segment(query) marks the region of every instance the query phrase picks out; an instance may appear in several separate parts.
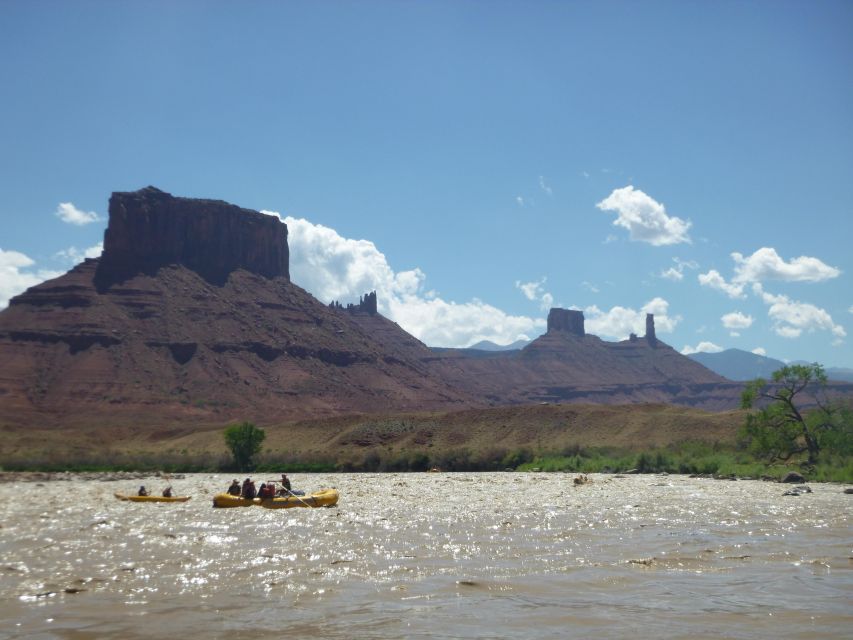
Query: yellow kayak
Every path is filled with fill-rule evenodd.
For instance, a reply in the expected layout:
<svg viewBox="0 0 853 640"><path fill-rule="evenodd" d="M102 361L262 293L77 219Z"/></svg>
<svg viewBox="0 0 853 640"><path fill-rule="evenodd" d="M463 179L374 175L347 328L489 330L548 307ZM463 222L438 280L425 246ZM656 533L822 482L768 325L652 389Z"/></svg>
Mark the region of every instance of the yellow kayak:
<svg viewBox="0 0 853 640"><path fill-rule="evenodd" d="M177 496L171 497L157 496L148 495L150 496L127 495L115 493L115 497L120 500L138 502L187 502L192 496Z"/></svg>
<svg viewBox="0 0 853 640"><path fill-rule="evenodd" d="M218 494L213 498L213 506L222 508L229 507L237 507L260 506L266 508L275 509L301 507L330 507L337 504L339 497L339 492L335 489L323 489L307 496L292 496L261 499L260 498L248 499L224 493Z"/></svg>

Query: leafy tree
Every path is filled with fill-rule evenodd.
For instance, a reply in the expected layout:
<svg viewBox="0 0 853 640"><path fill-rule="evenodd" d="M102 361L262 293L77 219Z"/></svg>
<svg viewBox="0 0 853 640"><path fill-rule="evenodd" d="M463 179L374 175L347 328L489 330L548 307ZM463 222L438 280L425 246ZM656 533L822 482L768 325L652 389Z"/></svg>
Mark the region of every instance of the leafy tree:
<svg viewBox="0 0 853 640"><path fill-rule="evenodd" d="M239 471L251 469L254 456L260 452L262 444L266 436L265 431L249 422L244 422L240 424L235 424L227 427L224 432L225 441L232 454L236 466Z"/></svg>
<svg viewBox="0 0 853 640"><path fill-rule="evenodd" d="M828 400L826 394L827 377L822 366L815 363L810 365L788 365L774 372L770 382L760 378L748 383L742 395L742 408L751 409L760 403L758 410L749 413L741 433L749 443L750 449L760 455L767 455L770 460L787 460L796 454L807 453L809 466L815 464L822 450L827 450L847 456L853 447L853 421L850 409ZM804 396L809 396L814 407L804 411Z"/></svg>

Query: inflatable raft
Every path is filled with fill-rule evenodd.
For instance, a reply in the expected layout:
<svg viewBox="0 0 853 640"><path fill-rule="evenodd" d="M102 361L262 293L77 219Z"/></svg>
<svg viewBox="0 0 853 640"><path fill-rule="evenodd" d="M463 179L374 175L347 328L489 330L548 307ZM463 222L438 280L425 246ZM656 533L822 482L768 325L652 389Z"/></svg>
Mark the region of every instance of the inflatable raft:
<svg viewBox="0 0 853 640"><path fill-rule="evenodd" d="M302 507L330 507L337 504L339 497L339 492L335 489L322 489L305 497L293 496L270 498L263 499L259 498L249 499L224 493L218 494L213 498L213 506L222 508L229 507L239 507L258 506L271 509L276 509Z"/></svg>
<svg viewBox="0 0 853 640"><path fill-rule="evenodd" d="M167 497L152 495L147 496L127 495L115 493L115 497L120 500L138 502L187 502L192 496L179 496Z"/></svg>

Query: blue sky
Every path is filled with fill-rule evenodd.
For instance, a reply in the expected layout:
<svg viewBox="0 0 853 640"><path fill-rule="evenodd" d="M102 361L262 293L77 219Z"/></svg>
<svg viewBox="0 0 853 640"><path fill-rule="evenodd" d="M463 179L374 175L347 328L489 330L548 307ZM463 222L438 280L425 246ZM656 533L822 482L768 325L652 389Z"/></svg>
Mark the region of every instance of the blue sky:
<svg viewBox="0 0 853 640"><path fill-rule="evenodd" d="M656 312L659 337L680 350L738 347L783 359L818 360L830 366L853 366L853 2L250 2L6 2L0 3L0 305L27 286L62 272L86 254L98 255L110 193L153 185L176 195L217 198L278 214L290 224L294 280L322 299L351 300L372 287L379 291L381 310L431 345L463 346L484 338L506 343L542 332L549 305L585 309L588 330L613 341L641 328L646 310Z"/></svg>

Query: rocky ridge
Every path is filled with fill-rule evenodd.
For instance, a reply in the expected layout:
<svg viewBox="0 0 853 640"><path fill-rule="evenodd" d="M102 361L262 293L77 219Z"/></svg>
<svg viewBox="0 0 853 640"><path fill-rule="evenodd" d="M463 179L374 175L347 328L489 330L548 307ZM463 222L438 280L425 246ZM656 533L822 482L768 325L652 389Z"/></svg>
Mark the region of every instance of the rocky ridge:
<svg viewBox="0 0 853 640"><path fill-rule="evenodd" d="M287 226L276 218L219 201L177 198L150 186L137 192L112 194L103 257L82 262L65 275L32 288L13 299L0 318L0 425L111 423L157 425L160 431L179 423L217 424L247 418L262 424L362 412L451 410L494 405L551 402L674 402L707 408L734 407L739 389L655 338L653 317L648 318L646 336L611 344L585 332L582 312L554 308L549 315L548 332L519 351L486 353L461 350L431 350L378 312L375 291L362 297L358 305L325 305L289 280Z"/></svg>

